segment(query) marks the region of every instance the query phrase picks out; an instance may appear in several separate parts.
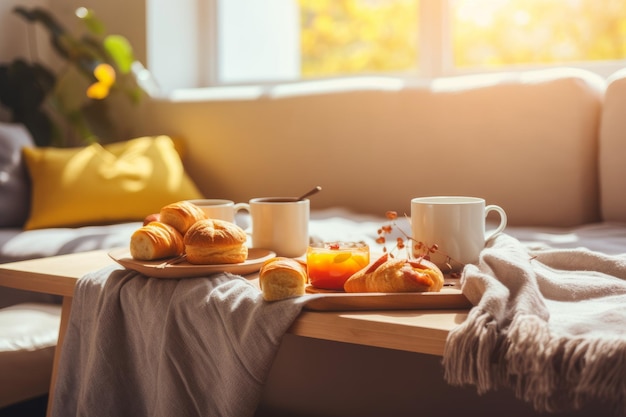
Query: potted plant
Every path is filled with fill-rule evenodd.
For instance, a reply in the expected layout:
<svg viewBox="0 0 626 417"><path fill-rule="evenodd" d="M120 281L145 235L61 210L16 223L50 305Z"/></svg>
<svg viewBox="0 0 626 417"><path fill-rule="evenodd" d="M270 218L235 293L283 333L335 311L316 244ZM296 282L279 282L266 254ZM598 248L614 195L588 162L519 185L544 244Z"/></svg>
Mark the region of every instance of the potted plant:
<svg viewBox="0 0 626 417"><path fill-rule="evenodd" d="M96 17L93 11L82 7L76 10L76 16L84 25L86 33L79 37L73 36L52 14L41 8L15 7L14 12L30 24L40 25L48 31L53 49L65 64L56 72L44 65L34 55L33 62L19 58L7 64L0 64L0 103L9 109L13 122L22 124L29 130L37 146L71 146L99 142L121 141L111 111L121 99L137 104L146 93L151 93L157 88L150 74L134 56L133 49L125 37L118 35L107 35L103 25Z"/></svg>

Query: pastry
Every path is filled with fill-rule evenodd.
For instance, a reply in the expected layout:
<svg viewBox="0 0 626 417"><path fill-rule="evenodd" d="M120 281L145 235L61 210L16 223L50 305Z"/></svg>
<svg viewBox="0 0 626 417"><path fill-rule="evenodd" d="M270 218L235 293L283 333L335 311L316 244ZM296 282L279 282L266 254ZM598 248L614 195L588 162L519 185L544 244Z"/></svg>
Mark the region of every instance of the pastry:
<svg viewBox="0 0 626 417"><path fill-rule="evenodd" d="M178 256L184 254L184 247L183 236L173 227L167 224L157 221L153 221L139 228L131 235L130 244L130 249L131 255L134 259L147 261L170 257Z"/></svg>
<svg viewBox="0 0 626 417"><path fill-rule="evenodd" d="M433 263L424 259L399 259L391 258L386 253L374 263L351 276L344 284L344 290L351 293L358 292L439 292L444 285L444 276L440 269Z"/></svg>
<svg viewBox="0 0 626 417"><path fill-rule="evenodd" d="M206 215L202 209L189 201L180 201L162 207L159 214L159 220L164 223L166 223L174 227L184 236L188 229L199 220L205 219Z"/></svg>
<svg viewBox="0 0 626 417"><path fill-rule="evenodd" d="M215 219L203 219L196 222L189 228L184 236L184 242L187 261L193 264L231 264L244 262L247 258L248 254L248 249L246 245L247 236L244 230L236 224L221 220Z"/></svg>
<svg viewBox="0 0 626 417"><path fill-rule="evenodd" d="M160 221L160 217L159 213L154 213L149 215L144 218L143 223L144 226L154 221Z"/></svg>
<svg viewBox="0 0 626 417"><path fill-rule="evenodd" d="M262 291L263 297L266 301L274 301L305 294L305 287L307 280L307 275L305 267L297 261L291 258L277 257L268 260L263 263L259 272L259 284Z"/></svg>

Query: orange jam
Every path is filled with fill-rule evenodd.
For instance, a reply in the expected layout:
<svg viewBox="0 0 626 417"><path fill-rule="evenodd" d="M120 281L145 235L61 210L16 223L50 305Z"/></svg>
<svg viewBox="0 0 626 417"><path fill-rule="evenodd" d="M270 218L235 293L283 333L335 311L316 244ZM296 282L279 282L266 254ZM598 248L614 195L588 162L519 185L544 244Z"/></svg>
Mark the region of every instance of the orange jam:
<svg viewBox="0 0 626 417"><path fill-rule="evenodd" d="M346 280L355 273L368 265L370 257L369 249L368 245L363 242L325 242L313 244L307 249L307 271L310 283L314 287L322 289L337 290L343 290L343 286Z"/></svg>

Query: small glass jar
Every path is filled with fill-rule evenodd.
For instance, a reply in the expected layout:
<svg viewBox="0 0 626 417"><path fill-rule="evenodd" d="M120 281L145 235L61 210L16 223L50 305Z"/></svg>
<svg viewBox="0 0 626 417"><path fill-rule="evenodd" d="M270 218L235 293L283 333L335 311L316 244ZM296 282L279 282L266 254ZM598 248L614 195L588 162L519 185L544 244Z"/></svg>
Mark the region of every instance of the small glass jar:
<svg viewBox="0 0 626 417"><path fill-rule="evenodd" d="M347 242L338 241L334 242L322 242L311 244L307 250L307 271L310 283L314 288L333 290L343 290L343 286L346 280L355 273L368 265L370 260L370 253L369 246L363 242Z"/></svg>

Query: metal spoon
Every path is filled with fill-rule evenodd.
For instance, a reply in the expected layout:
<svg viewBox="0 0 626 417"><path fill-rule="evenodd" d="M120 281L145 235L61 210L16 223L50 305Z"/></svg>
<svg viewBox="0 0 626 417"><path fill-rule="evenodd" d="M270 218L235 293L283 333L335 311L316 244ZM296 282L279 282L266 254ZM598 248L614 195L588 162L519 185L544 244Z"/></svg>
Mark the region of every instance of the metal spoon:
<svg viewBox="0 0 626 417"><path fill-rule="evenodd" d="M322 190L322 187L320 186L316 186L316 187L304 194L297 199L298 201L301 200L305 199L305 198L317 193L318 192Z"/></svg>

